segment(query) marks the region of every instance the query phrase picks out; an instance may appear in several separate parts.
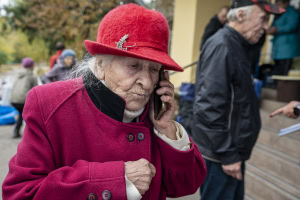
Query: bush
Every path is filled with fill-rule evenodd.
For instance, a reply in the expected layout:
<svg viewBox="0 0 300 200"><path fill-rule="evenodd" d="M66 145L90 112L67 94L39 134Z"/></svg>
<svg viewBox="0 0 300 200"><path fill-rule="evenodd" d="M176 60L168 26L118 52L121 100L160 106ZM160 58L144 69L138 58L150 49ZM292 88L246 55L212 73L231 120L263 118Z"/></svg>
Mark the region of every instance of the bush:
<svg viewBox="0 0 300 200"><path fill-rule="evenodd" d="M0 52L0 65L5 64L7 63L8 59L7 55L1 51Z"/></svg>

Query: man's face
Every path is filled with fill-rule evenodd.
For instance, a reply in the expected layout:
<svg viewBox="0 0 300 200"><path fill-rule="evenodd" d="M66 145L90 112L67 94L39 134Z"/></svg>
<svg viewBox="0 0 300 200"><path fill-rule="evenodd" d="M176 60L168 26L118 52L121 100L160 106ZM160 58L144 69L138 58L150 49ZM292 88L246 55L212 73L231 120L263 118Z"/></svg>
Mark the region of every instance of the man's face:
<svg viewBox="0 0 300 200"><path fill-rule="evenodd" d="M263 9L256 5L253 7L249 17L245 20L243 24L244 36L249 42L249 43L254 44L258 42L263 35L265 31L267 31L269 27L268 23L269 21L269 14L266 13Z"/></svg>
<svg viewBox="0 0 300 200"><path fill-rule="evenodd" d="M223 9L222 8L218 14L218 17L221 23L224 24L226 23L227 19L227 17L228 9L224 8Z"/></svg>

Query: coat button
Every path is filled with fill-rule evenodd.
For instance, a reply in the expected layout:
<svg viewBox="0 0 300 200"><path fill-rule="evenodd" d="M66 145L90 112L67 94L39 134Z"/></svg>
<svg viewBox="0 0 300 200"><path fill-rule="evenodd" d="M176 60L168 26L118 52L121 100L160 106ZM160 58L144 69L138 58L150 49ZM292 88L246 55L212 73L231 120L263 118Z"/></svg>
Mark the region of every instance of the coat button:
<svg viewBox="0 0 300 200"><path fill-rule="evenodd" d="M97 200L97 195L93 193L89 193L91 194L88 194L87 199L88 200Z"/></svg>
<svg viewBox="0 0 300 200"><path fill-rule="evenodd" d="M142 132L138 133L138 135L137 136L139 141L143 141L145 138L145 137L144 133L140 133Z"/></svg>
<svg viewBox="0 0 300 200"><path fill-rule="evenodd" d="M106 190L102 192L102 199L105 200L110 200L111 198L111 192L107 190Z"/></svg>
<svg viewBox="0 0 300 200"><path fill-rule="evenodd" d="M133 142L135 140L135 136L131 133L130 132L127 136L127 138L129 142Z"/></svg>

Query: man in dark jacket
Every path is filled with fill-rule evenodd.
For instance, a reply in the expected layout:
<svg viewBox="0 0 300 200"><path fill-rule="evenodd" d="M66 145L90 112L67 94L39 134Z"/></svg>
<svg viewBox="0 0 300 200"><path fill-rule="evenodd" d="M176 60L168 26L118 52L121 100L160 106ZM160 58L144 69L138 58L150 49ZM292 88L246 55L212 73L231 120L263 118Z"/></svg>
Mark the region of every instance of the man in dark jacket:
<svg viewBox="0 0 300 200"><path fill-rule="evenodd" d="M228 14L228 23L204 44L200 57L197 70L195 97L193 112L193 129L192 133L194 142L197 144L206 161L208 173L203 185L201 187L201 200L212 199L243 199L244 193L244 183L243 179L245 166L244 162L249 159L253 147L256 141L261 125L258 102L256 98L251 75L251 66L249 58L249 53L251 49L251 45L257 43L268 28L269 13L279 13L284 11L264 0L233 0L231 9Z"/></svg>

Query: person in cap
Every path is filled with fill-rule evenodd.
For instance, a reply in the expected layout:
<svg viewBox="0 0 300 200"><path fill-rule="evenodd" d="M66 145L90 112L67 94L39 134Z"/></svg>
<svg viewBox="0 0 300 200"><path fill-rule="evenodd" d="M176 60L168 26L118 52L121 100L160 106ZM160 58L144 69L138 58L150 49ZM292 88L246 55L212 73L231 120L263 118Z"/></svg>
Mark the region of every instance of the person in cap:
<svg viewBox="0 0 300 200"><path fill-rule="evenodd" d="M281 15L276 17L273 23L271 28L269 29L268 33L274 36L272 43L273 43L272 50L272 57L275 61L274 72L275 75L287 75L293 63L293 58L300 56L300 15L298 11L294 7L290 5L290 0L277 0L276 2L278 6L286 10L286 12Z"/></svg>
<svg viewBox="0 0 300 200"><path fill-rule="evenodd" d="M37 77L34 76L33 72L34 66L34 62L32 58L26 57L22 59L22 62L23 70L19 72L13 85L10 100L12 105L17 109L19 113L18 118L15 125L13 133L13 138L18 138L22 135L20 135L20 130L22 126L23 120L22 115L25 102L28 93L33 87L37 86Z"/></svg>
<svg viewBox="0 0 300 200"><path fill-rule="evenodd" d="M278 14L284 11L275 5L263 0L233 0L231 8L227 16L228 24L207 40L203 47L199 60L196 73L196 80L195 99L193 109L193 120L192 135L194 140L203 156L207 166L208 174L203 184L200 189L201 195L201 199L205 200L218 199L243 199L244 193L244 181L245 161L249 159L253 147L256 141L261 125L258 104L253 85L253 81L251 75L251 62L249 59L249 54L251 50L251 45L256 44L268 29L268 21L270 13Z"/></svg>
<svg viewBox="0 0 300 200"><path fill-rule="evenodd" d="M131 200L144 199L148 200L161 199L168 197L177 197L195 193L204 180L206 173L206 167L200 152L181 125L172 120L176 106L174 98L174 87L170 81L167 71L161 74L165 76L159 82L159 72L163 70L184 71L168 54L169 27L165 17L157 11L149 10L134 4L127 4L118 7L108 13L102 20L99 27L96 41L85 41L85 46L91 57L86 57L72 73L76 78L65 81L48 84L34 88L29 94L24 110L24 117L26 124L24 136L18 148L18 152L9 163L10 170L3 184L3 199L104 199ZM158 97L165 105L159 115L155 117L153 101L154 96Z"/></svg>
<svg viewBox="0 0 300 200"><path fill-rule="evenodd" d="M57 42L55 47L56 51L54 55L52 55L49 62L50 67L50 71L52 69L57 62L58 58L60 57L62 53L65 48L64 43L61 42Z"/></svg>
<svg viewBox="0 0 300 200"><path fill-rule="evenodd" d="M62 53L54 67L46 74L41 78L41 79L44 84L49 83L56 81L60 81L65 80L68 78L68 74L72 71L73 66L75 65L77 60L76 57L76 53L71 49L65 49Z"/></svg>

